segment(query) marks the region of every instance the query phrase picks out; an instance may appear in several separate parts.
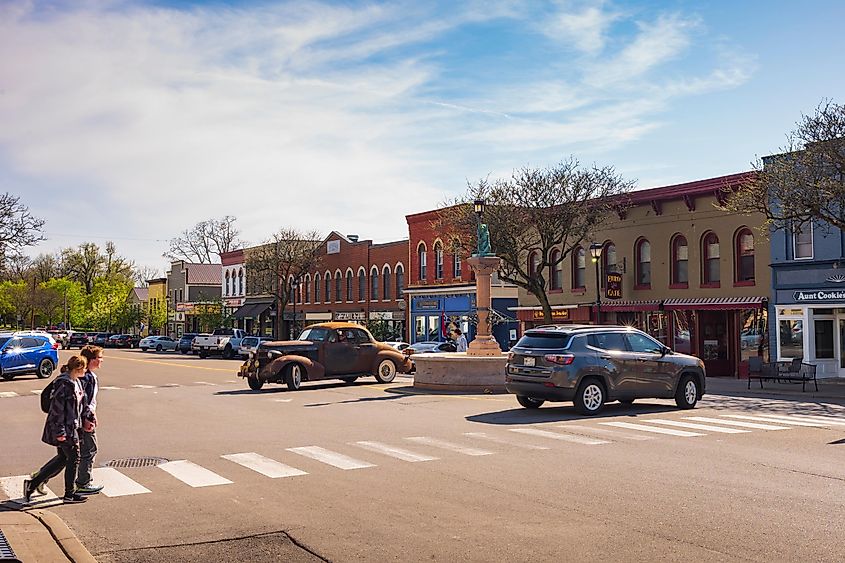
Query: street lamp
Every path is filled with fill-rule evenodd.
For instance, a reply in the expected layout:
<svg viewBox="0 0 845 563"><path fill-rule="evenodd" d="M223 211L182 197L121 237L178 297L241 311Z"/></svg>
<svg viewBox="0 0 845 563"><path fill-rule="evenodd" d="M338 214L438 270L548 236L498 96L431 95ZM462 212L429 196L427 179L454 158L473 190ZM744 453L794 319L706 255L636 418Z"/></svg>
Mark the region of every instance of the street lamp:
<svg viewBox="0 0 845 563"><path fill-rule="evenodd" d="M291 285L293 292L293 310L292 331L291 338L295 340L296 332L296 304L298 297L298 290L300 283L299 277L296 277L292 280Z"/></svg>
<svg viewBox="0 0 845 563"><path fill-rule="evenodd" d="M601 289L600 278L600 268L599 263L603 249L603 245L599 243L592 243L589 248L595 268L596 278L596 324L600 324L600 314L601 300L600 293Z"/></svg>
<svg viewBox="0 0 845 563"><path fill-rule="evenodd" d="M485 201L482 199L475 199L473 204L474 206L474 211L478 217L478 221L481 222L485 204Z"/></svg>

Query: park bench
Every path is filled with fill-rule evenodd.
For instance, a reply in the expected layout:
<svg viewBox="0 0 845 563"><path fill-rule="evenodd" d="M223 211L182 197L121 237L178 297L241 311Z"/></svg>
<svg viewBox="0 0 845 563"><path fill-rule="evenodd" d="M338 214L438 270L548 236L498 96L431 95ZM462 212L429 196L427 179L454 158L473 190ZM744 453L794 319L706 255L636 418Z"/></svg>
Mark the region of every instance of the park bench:
<svg viewBox="0 0 845 563"><path fill-rule="evenodd" d="M816 391L818 391L818 387L816 375L816 364L803 363L801 358L797 358L790 361L780 362L763 362L760 357L752 356L749 360L748 390L750 388L751 380L755 379L759 380L761 389L763 386L763 379L774 380L778 382L784 381L793 382L802 382L802 392L804 392L807 381L813 381Z"/></svg>

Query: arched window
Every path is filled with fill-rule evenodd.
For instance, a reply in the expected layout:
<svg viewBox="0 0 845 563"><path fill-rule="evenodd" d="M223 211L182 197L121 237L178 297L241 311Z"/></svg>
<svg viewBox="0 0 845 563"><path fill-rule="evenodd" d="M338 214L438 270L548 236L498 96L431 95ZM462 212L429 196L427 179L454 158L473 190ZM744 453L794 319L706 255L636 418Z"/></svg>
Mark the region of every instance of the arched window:
<svg viewBox="0 0 845 563"><path fill-rule="evenodd" d="M529 254L528 267L528 271L529 277L534 277L537 273L539 267L540 259L539 251L535 250Z"/></svg>
<svg viewBox="0 0 845 563"><path fill-rule="evenodd" d="M404 269L402 264L397 264L395 272L396 280L396 299L398 300L402 299L403 295L404 285Z"/></svg>
<svg viewBox="0 0 845 563"><path fill-rule="evenodd" d="M330 272L326 270L324 280L324 303L331 303L331 283L332 277Z"/></svg>
<svg viewBox="0 0 845 563"><path fill-rule="evenodd" d="M227 270L225 274L225 295L227 296L231 295L231 285L230 272Z"/></svg>
<svg viewBox="0 0 845 563"><path fill-rule="evenodd" d="M346 271L346 301L351 302L353 299L353 273L351 269Z"/></svg>
<svg viewBox="0 0 845 563"><path fill-rule="evenodd" d="M462 263L460 242L456 239L452 241L453 261L453 278L460 278L462 274Z"/></svg>
<svg viewBox="0 0 845 563"><path fill-rule="evenodd" d="M671 281L672 285L679 285L686 286L688 283L688 246L686 238L682 235L678 234L673 237L671 244Z"/></svg>
<svg viewBox="0 0 845 563"><path fill-rule="evenodd" d="M314 279L314 299L315 303L321 302L320 301L321 281L321 277L319 273L316 273Z"/></svg>
<svg viewBox="0 0 845 563"><path fill-rule="evenodd" d="M418 254L419 273L419 277L420 281L425 281L427 278L427 255L426 248L424 243L420 243L417 250Z"/></svg>
<svg viewBox="0 0 845 563"><path fill-rule="evenodd" d="M338 270L335 274L335 302L342 303L342 273Z"/></svg>
<svg viewBox="0 0 845 563"><path fill-rule="evenodd" d="M379 295L378 286L378 282L379 274L377 269L374 267L371 271L371 280L370 278L371 285L370 300L374 301L378 300Z"/></svg>
<svg viewBox="0 0 845 563"><path fill-rule="evenodd" d="M720 249L718 236L712 232L707 232L702 238L701 246L702 266L702 285L717 286L720 284Z"/></svg>
<svg viewBox="0 0 845 563"><path fill-rule="evenodd" d="M390 282L391 274L389 266L385 265L382 271L382 286L383 284L382 293L382 299L386 301L390 299Z"/></svg>
<svg viewBox="0 0 845 563"><path fill-rule="evenodd" d="M744 227L737 231L735 238L736 282L742 284L753 285L755 281L755 255L754 238L750 229Z"/></svg>
<svg viewBox="0 0 845 563"><path fill-rule="evenodd" d="M635 246L636 268L636 285L641 288L645 289L650 287L651 283L651 259L650 242L646 239L640 239Z"/></svg>
<svg viewBox="0 0 845 563"><path fill-rule="evenodd" d="M563 269L560 250L555 249L551 252L550 261L550 290L558 290L562 289Z"/></svg>
<svg viewBox="0 0 845 563"><path fill-rule="evenodd" d="M444 260L442 244L439 241L434 244L435 262L435 279L443 279L443 258Z"/></svg>
<svg viewBox="0 0 845 563"><path fill-rule="evenodd" d="M304 303L311 303L311 281L310 274L307 274L305 280L303 284L304 296Z"/></svg>
<svg viewBox="0 0 845 563"><path fill-rule="evenodd" d="M243 269L239 269L238 274L238 295L244 295L244 273Z"/></svg>
<svg viewBox="0 0 845 563"><path fill-rule="evenodd" d="M366 300L366 290L367 286L365 269L360 268L358 272L358 300L362 302Z"/></svg>
<svg viewBox="0 0 845 563"><path fill-rule="evenodd" d="M586 253L585 249L579 246L574 249L572 255L572 289L585 289L586 258Z"/></svg>
<svg viewBox="0 0 845 563"><path fill-rule="evenodd" d="M287 281L289 290L289 302L294 303L298 303L298 297L293 285L293 278L294 277L290 276Z"/></svg>

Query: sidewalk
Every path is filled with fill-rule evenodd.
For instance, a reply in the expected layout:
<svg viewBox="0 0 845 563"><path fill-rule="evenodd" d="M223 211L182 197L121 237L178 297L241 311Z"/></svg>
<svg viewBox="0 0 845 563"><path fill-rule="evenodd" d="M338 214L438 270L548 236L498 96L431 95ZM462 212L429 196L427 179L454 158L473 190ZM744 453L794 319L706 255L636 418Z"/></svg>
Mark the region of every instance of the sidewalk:
<svg viewBox="0 0 845 563"><path fill-rule="evenodd" d="M806 382L806 390L802 392L800 383L779 383L772 381L765 381L761 390L759 381L753 380L749 390L747 379L739 379L715 377L707 377L706 394L714 394L753 397L775 397L790 400L815 401L822 399L845 403L845 379L818 379L818 386L819 390L815 392L815 387L812 382Z"/></svg>
<svg viewBox="0 0 845 563"><path fill-rule="evenodd" d="M24 563L96 563L93 557L61 519L53 513L45 510L35 510L21 511L0 505L0 528L18 559Z"/></svg>

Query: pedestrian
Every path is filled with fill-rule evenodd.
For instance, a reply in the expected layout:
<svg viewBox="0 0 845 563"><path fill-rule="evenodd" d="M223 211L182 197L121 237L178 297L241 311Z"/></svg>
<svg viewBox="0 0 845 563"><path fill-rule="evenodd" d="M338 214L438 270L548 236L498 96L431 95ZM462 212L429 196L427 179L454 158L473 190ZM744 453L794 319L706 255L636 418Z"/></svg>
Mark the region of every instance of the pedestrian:
<svg viewBox="0 0 845 563"><path fill-rule="evenodd" d="M75 492L75 483L79 460L79 437L78 432L82 425L82 416L84 405L84 392L79 379L84 376L87 366L86 357L74 355L70 357L67 363L61 367L61 375L55 380L52 398L42 436L42 441L57 448L57 454L40 469L34 478L23 480L24 499L28 503L37 488L64 469L64 480L65 490L62 499L64 503L82 503L88 499Z"/></svg>
<svg viewBox="0 0 845 563"><path fill-rule="evenodd" d="M459 328L455 328L453 332L455 343L456 341L456 352L466 352L468 347L466 338L462 332Z"/></svg>
<svg viewBox="0 0 845 563"><path fill-rule="evenodd" d="M80 380L85 396L85 407L83 411L82 425L79 430L80 456L79 466L76 481L76 493L83 495L94 494L98 493L103 489L103 485L94 485L92 481L92 468L97 451L96 428L98 423L96 415L98 388L99 390L98 378L95 372L101 365L103 357L103 348L92 345L87 345L79 352L87 361L87 368L84 375Z"/></svg>

